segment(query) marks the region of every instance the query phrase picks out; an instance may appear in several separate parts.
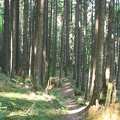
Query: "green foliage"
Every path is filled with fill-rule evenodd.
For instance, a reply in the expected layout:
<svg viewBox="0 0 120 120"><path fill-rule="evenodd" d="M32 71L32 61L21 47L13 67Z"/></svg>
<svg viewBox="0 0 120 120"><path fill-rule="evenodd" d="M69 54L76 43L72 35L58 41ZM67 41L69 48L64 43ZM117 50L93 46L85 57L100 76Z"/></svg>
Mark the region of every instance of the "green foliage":
<svg viewBox="0 0 120 120"><path fill-rule="evenodd" d="M3 105L1 101L0 104L0 120L4 120L8 114L8 113L1 111L4 110L8 107L4 107L1 105Z"/></svg>
<svg viewBox="0 0 120 120"><path fill-rule="evenodd" d="M99 104L105 104L106 98L107 97L102 97L104 98L99 99Z"/></svg>
<svg viewBox="0 0 120 120"><path fill-rule="evenodd" d="M78 104L84 106L86 106L87 101L83 99L79 100L78 98L77 103Z"/></svg>
<svg viewBox="0 0 120 120"><path fill-rule="evenodd" d="M52 91L52 94L57 98L55 99L59 100L59 109L62 111L67 111L67 108L63 101L63 97L62 99L61 96L57 91Z"/></svg>
<svg viewBox="0 0 120 120"><path fill-rule="evenodd" d="M0 110L6 109L8 107L3 107L2 104L2 102L0 102Z"/></svg>
<svg viewBox="0 0 120 120"><path fill-rule="evenodd" d="M7 118L8 113L2 112L0 110L0 120L5 120L6 116Z"/></svg>
<svg viewBox="0 0 120 120"><path fill-rule="evenodd" d="M74 93L75 96L83 96L84 94L84 92L79 89L75 88Z"/></svg>
<svg viewBox="0 0 120 120"><path fill-rule="evenodd" d="M38 119L43 120L56 120L56 119L60 120L61 111L60 113L60 111L64 110L64 108L61 101L60 103L59 100L55 99L48 101L44 100L40 100L36 101L34 99L32 100L28 100L21 98L22 99L10 98L4 97L0 97L0 101L2 101L2 103L5 107L6 105L6 109L2 109L0 113L2 119L3 118L10 120L14 120L18 119L18 115L19 117L19 119L25 119L25 120L29 119L40 120ZM7 113L12 114L10 113L14 114L11 116L7 116L7 114L5 115L2 113ZM59 112L56 112L56 111L58 108ZM13 97L15 97L14 95ZM0 120L2 120L1 118Z"/></svg>
<svg viewBox="0 0 120 120"><path fill-rule="evenodd" d="M25 88L22 86L16 83L10 82L8 77L5 77L5 74L0 73L0 91L1 89L0 96L0 120L19 120L17 119L24 120L32 119L37 120L61 120L61 115L66 109L66 107L63 102L61 97L57 91L52 91L51 90L50 95L46 95L45 93L41 91L40 94L32 93L31 93L29 89ZM24 79L15 77L17 78L14 80L20 83L20 82L24 82ZM45 88L41 88L39 89L43 89Z"/></svg>

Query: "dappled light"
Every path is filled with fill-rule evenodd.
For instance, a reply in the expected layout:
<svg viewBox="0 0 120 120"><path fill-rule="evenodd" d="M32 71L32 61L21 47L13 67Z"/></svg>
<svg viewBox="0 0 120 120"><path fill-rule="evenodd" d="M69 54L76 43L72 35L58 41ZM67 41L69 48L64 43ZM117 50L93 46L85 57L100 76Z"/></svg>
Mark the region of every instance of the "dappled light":
<svg viewBox="0 0 120 120"><path fill-rule="evenodd" d="M14 93L10 93L2 92L4 93L0 93L0 96L2 97L13 98L15 99L19 99L23 100L21 99L26 100L33 101L31 100L37 101L44 100L45 101L49 101L56 98L54 97L56 96L51 96L43 93L40 95L36 95L35 93L31 92L30 94L26 94Z"/></svg>
<svg viewBox="0 0 120 120"><path fill-rule="evenodd" d="M110 68L106 68L106 74L105 72L106 78L108 81L110 77Z"/></svg>
<svg viewBox="0 0 120 120"><path fill-rule="evenodd" d="M72 91L72 87L71 89L66 89L68 90L64 91L64 93L68 93Z"/></svg>

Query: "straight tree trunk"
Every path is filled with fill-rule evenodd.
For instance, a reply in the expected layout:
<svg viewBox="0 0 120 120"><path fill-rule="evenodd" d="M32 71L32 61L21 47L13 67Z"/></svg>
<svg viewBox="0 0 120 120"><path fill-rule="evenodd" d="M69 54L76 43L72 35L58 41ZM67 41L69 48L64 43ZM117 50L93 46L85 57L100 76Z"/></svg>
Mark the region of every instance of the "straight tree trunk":
<svg viewBox="0 0 120 120"><path fill-rule="evenodd" d="M78 24L77 28L78 32L78 36L76 36L78 40L77 39L76 45L78 45L77 49L76 50L77 54L76 52L77 58L77 69L76 72L77 70L76 78L77 82L76 80L76 87L79 87L80 85L81 80L80 82L81 76L81 68L80 70L81 62L81 45L82 41L81 43L82 39L82 0L77 0L78 8L78 23L76 24Z"/></svg>
<svg viewBox="0 0 120 120"><path fill-rule="evenodd" d="M50 48L50 44L48 34L49 34L48 31L48 2L49 1L45 0L44 5L45 3L44 7L45 5L44 10L44 25L43 40L43 58L45 70L45 81L47 84L47 82L49 78L49 60Z"/></svg>
<svg viewBox="0 0 120 120"><path fill-rule="evenodd" d="M64 46L63 48L64 44L64 34L65 28L64 30L65 26L65 3L64 6L62 16L62 20L61 33L61 39L60 52L60 57L59 70L59 87L62 87L62 78L63 64L63 59L64 55L63 57L64 50Z"/></svg>
<svg viewBox="0 0 120 120"><path fill-rule="evenodd" d="M110 0L109 5L109 11L108 26L108 38L107 43L108 41L107 46L108 44L107 49L107 55L106 70L106 84L107 84L113 80L113 65L114 67L113 62L113 49L114 43L113 45L114 37L114 30L113 32L114 28L114 0Z"/></svg>
<svg viewBox="0 0 120 120"><path fill-rule="evenodd" d="M102 79L102 73L103 57L103 48L104 32L104 25L105 9L105 0L100 0L99 1L98 0L99 6L98 10L102 12L99 12L98 17L99 15L98 19L99 17L98 22L98 27L99 25L98 30L98 36L97 43L97 47L96 52L97 50L96 63L96 67L95 78L94 85L94 89L91 101L92 106L94 104L95 104L97 98L99 101L100 96L100 92Z"/></svg>
<svg viewBox="0 0 120 120"><path fill-rule="evenodd" d="M54 39L54 43L53 56L53 67L52 76L54 76L56 72L56 68L57 56L56 57L57 53L57 19L58 5L57 0L55 0L55 31L54 35L55 33Z"/></svg>
<svg viewBox="0 0 120 120"><path fill-rule="evenodd" d="M44 0L37 0L36 3L36 19L35 34L34 49L34 72L32 82L33 86L33 90L36 91L38 90L38 86L40 83L41 73L42 67L41 69L42 54L42 38L43 40L42 36L43 32L42 33L43 29L43 21L44 5Z"/></svg>
<svg viewBox="0 0 120 120"><path fill-rule="evenodd" d="M86 62L87 52L86 53L87 45L86 43L87 39L87 0L84 0L84 45L83 58L83 67L82 80L81 89L82 91L86 91L85 99L87 99L87 95L88 91L87 93L88 89L88 86L86 86L86 90L85 90L86 76L85 70L86 72L85 68L86 69L87 60ZM88 84L88 81L87 82Z"/></svg>
<svg viewBox="0 0 120 120"><path fill-rule="evenodd" d="M69 34L70 26L69 28L70 24L70 1L66 1L66 59L65 72L65 76L67 76L68 72L68 67L70 67L70 61L69 48Z"/></svg>
<svg viewBox="0 0 120 120"><path fill-rule="evenodd" d="M22 74L23 72L22 77L25 79L27 72L27 66L28 52L27 53L28 49L27 47L28 43L28 0L24 0L24 11L23 15L24 13L23 26L23 53L22 66Z"/></svg>
<svg viewBox="0 0 120 120"><path fill-rule="evenodd" d="M93 51L92 62L93 63L92 70L92 76L91 85L90 92L90 96L92 96L94 87L95 74L96 70L96 60L97 52L96 54L97 50L96 52L97 47L98 33L98 27L99 13L99 0L96 0L95 3L95 36L93 44L93 49L92 47Z"/></svg>
<svg viewBox="0 0 120 120"><path fill-rule="evenodd" d="M4 14L4 34L3 49L3 56L2 54L3 58L2 65L3 70L5 73L9 73L9 59L10 55L9 57L10 52L9 51L9 47L10 43L9 42L9 0L5 0L4 5L5 3Z"/></svg>
<svg viewBox="0 0 120 120"><path fill-rule="evenodd" d="M14 76L16 73L16 50L17 36L17 28L18 30L17 25L17 21L18 23L17 18L17 12L16 14L17 8L17 1L15 0L11 0L11 46L10 50L11 48L10 59L10 76L13 77L14 77Z"/></svg>
<svg viewBox="0 0 120 120"><path fill-rule="evenodd" d="M16 73L18 74L19 73L20 65L20 58L21 60L20 55L20 46L21 42L20 44L19 34L20 36L19 31L20 33L19 28L19 0L16 0L17 4L16 2L16 41L17 39L16 44Z"/></svg>

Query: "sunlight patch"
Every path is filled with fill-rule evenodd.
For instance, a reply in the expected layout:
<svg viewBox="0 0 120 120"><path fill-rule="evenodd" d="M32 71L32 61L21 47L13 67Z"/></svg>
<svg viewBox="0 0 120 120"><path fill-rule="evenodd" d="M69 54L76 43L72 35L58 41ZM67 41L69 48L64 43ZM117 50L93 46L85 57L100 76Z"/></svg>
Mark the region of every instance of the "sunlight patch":
<svg viewBox="0 0 120 120"><path fill-rule="evenodd" d="M81 107L81 108L73 110L69 110L68 113L69 114L73 114L78 113L85 109L87 107Z"/></svg>
<svg viewBox="0 0 120 120"><path fill-rule="evenodd" d="M16 93L12 93L2 92L4 93L0 93L0 96L3 97L11 98L20 99L30 100L31 101L32 100L37 101L41 100L48 101L54 99L55 99L55 97L51 95L51 96L46 94L36 95L36 94L32 92L29 94L24 94Z"/></svg>

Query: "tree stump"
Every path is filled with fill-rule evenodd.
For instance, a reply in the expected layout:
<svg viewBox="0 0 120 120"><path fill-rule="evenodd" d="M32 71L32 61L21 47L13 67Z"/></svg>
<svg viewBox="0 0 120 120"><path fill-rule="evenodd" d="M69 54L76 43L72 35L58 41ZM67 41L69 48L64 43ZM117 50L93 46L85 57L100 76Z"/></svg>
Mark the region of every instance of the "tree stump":
<svg viewBox="0 0 120 120"><path fill-rule="evenodd" d="M107 95L105 105L105 107L106 109L109 105L111 101L111 97L113 84L112 83L108 83Z"/></svg>

